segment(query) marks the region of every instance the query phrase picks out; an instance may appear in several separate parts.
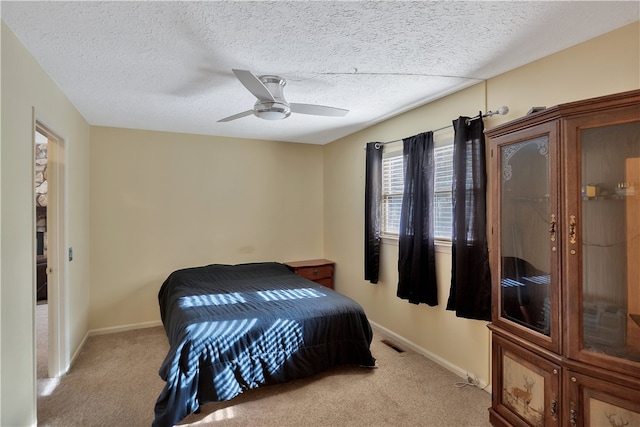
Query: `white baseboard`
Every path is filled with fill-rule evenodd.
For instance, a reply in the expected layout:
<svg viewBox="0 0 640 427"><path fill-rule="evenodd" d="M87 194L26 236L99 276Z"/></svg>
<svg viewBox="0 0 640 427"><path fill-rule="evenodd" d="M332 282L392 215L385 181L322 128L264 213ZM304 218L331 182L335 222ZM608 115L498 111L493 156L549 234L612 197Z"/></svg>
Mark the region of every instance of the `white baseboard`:
<svg viewBox="0 0 640 427"><path fill-rule="evenodd" d="M84 347L89 337L90 332L87 332L84 336L81 342L72 356L68 366L66 367L65 368L63 374L66 374L74 363Z"/></svg>
<svg viewBox="0 0 640 427"><path fill-rule="evenodd" d="M413 351L431 360L460 377L466 381L468 371L461 368L447 360L410 341L394 332L370 320L369 321L373 329L391 338L399 343L404 345ZM486 392L491 393L491 385L486 380L479 378L478 387Z"/></svg>
<svg viewBox="0 0 640 427"><path fill-rule="evenodd" d="M153 321L134 324L123 325L119 326L103 328L90 330L88 333L88 336L93 336L102 335L133 330L140 329L162 326L162 322L159 320Z"/></svg>
<svg viewBox="0 0 640 427"><path fill-rule="evenodd" d="M142 322L144 323L133 324L90 330L86 333L81 342L72 356L69 365L59 374L62 375L66 374L74 363L84 347L89 337L93 336L102 335L126 331L161 326L163 322L159 321Z"/></svg>

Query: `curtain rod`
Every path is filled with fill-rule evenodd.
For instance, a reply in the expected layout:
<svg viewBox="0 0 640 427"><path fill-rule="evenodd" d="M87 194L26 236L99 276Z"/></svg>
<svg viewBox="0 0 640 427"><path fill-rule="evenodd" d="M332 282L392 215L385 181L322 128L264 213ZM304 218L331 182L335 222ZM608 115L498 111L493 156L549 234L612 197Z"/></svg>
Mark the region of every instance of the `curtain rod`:
<svg viewBox="0 0 640 427"><path fill-rule="evenodd" d="M483 114L477 115L466 120L467 126L471 121L486 117L490 117L494 115L505 115L509 112L509 108L506 106L501 106L498 110L494 111L489 111ZM384 142L379 142L375 144L375 148L377 149L385 145L397 142L402 142L402 138L397 140L390 141ZM433 133L443 130L447 129L453 126L453 124L445 126L432 130ZM365 147L366 150L366 144Z"/></svg>

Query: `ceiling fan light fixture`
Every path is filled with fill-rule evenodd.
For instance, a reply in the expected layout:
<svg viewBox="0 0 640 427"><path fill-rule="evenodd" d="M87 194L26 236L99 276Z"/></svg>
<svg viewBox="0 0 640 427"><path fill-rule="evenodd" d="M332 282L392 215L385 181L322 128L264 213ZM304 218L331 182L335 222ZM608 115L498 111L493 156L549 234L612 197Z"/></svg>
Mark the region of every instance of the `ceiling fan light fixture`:
<svg viewBox="0 0 640 427"><path fill-rule="evenodd" d="M282 77L271 75L256 76L248 70L232 69L232 70L242 85L258 99L252 109L218 120L218 122L227 122L248 116L252 114L259 118L272 121L285 119L291 115L292 109L294 113L318 116L343 117L350 111L344 109L313 104L293 103L289 104L284 97L283 92L286 82Z"/></svg>
<svg viewBox="0 0 640 427"><path fill-rule="evenodd" d="M279 102L269 102L259 101L254 105L253 114L258 117L262 119L269 120L281 120L286 118L290 116L291 110L288 104Z"/></svg>

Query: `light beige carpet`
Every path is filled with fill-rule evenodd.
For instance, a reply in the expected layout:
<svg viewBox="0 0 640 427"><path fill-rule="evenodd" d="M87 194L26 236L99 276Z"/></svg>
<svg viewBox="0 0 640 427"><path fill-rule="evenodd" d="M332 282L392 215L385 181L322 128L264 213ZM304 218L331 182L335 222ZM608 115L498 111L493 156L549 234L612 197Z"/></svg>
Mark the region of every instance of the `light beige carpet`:
<svg viewBox="0 0 640 427"><path fill-rule="evenodd" d="M48 377L48 304L46 303L38 303L36 306L36 326L37 340L36 344L37 348L37 379L43 379Z"/></svg>
<svg viewBox="0 0 640 427"><path fill-rule="evenodd" d="M399 353L381 342L384 337L377 333L371 346L378 368L341 367L309 378L248 391L230 401L204 405L200 414L191 414L180 424L201 426L489 426L487 409L490 405L490 394L473 387L454 387L461 379L423 356L410 351ZM167 339L162 327L90 337L69 374L57 379L38 379L38 424L42 426L149 426L152 421L155 401L164 385L157 372L168 349Z"/></svg>

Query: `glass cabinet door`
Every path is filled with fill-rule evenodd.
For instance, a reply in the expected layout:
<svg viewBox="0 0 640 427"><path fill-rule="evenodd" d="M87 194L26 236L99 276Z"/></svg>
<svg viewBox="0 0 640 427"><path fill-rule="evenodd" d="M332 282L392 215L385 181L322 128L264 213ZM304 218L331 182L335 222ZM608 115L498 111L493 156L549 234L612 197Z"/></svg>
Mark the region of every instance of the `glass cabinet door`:
<svg viewBox="0 0 640 427"><path fill-rule="evenodd" d="M493 265L499 267L494 273L494 287L499 286L498 292L494 292L494 306L498 311L495 323L546 348L555 351L559 349L558 328L557 309L558 299L557 260L559 239L557 201L557 143L554 123L538 126L495 139L494 152L496 170L495 176L497 192L493 197L497 200L493 233L498 233L497 243L499 243Z"/></svg>
<svg viewBox="0 0 640 427"><path fill-rule="evenodd" d="M567 297L572 311L576 313L575 318L569 317L569 334L580 338L568 342L568 356L581 360L607 364L608 357L616 358L616 363L611 364L624 372L637 373L640 369L640 111L636 108L615 115L615 122L608 116L593 115L587 118L568 122L567 128L574 132L567 141L576 146L566 148L577 155L577 185L570 190L566 219L569 224L567 248L569 287ZM589 120L589 125L583 127L584 120Z"/></svg>

